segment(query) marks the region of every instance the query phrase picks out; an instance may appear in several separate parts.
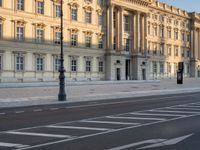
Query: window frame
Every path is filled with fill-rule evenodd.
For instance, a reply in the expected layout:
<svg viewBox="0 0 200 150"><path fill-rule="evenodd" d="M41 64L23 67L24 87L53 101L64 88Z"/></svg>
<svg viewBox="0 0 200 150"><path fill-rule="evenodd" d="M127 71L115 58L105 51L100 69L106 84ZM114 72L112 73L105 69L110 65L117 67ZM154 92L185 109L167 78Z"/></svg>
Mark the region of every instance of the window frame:
<svg viewBox="0 0 200 150"><path fill-rule="evenodd" d="M44 14L44 1L36 1L36 8L37 14L45 15ZM38 4L43 4L41 5Z"/></svg>

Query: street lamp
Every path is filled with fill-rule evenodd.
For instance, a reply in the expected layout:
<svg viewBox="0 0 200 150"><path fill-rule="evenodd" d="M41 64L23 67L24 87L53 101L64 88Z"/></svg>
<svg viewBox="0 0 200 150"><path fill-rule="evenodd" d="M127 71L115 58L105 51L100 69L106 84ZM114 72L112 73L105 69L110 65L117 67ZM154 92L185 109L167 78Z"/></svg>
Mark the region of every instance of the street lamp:
<svg viewBox="0 0 200 150"><path fill-rule="evenodd" d="M63 0L60 0L61 8L61 15L60 13L61 21L61 40L60 38L61 42L61 50L60 61L59 78L59 89L58 100L61 101L66 101L65 85L65 76L64 72L65 72L64 66L63 47Z"/></svg>

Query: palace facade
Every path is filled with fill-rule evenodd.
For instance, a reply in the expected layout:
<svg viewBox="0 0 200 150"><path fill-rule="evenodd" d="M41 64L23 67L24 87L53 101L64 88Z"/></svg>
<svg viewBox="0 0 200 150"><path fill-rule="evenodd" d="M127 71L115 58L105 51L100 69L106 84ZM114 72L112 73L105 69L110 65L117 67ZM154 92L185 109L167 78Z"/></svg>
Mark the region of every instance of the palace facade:
<svg viewBox="0 0 200 150"><path fill-rule="evenodd" d="M190 13L170 5L154 0L63 0L64 22L64 61L66 80L74 81L91 80L145 80L152 79L175 78L178 67L178 62L184 62L184 77L200 77L200 14L194 12ZM60 13L61 9L59 0L0 0L0 82L22 82L45 81L53 81L58 80L60 61Z"/></svg>

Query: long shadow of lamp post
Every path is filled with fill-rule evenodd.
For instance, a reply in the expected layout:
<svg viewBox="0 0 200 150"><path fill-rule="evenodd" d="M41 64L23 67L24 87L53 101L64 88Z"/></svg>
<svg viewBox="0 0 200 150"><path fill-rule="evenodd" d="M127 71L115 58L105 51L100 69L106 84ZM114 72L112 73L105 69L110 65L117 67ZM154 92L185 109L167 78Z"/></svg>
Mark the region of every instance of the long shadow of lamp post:
<svg viewBox="0 0 200 150"><path fill-rule="evenodd" d="M60 14L61 20L61 38L60 36L61 44L61 51L60 60L59 77L59 89L58 100L61 101L66 101L65 85L65 76L64 72L65 72L64 66L63 45L63 0L60 0L61 10Z"/></svg>

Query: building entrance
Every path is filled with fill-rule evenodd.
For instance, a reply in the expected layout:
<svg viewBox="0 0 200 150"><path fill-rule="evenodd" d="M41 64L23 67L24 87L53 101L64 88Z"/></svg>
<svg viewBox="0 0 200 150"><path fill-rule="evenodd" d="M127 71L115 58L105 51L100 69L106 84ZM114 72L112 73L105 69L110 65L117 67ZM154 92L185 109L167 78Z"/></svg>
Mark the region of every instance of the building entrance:
<svg viewBox="0 0 200 150"><path fill-rule="evenodd" d="M142 80L146 80L146 69L142 69Z"/></svg>
<svg viewBox="0 0 200 150"><path fill-rule="evenodd" d="M117 80L121 80L121 73L120 68L117 68L116 71L116 76Z"/></svg>
<svg viewBox="0 0 200 150"><path fill-rule="evenodd" d="M126 70L125 69L126 73L125 71L126 76L126 80L130 80L130 60L126 60L125 66Z"/></svg>

